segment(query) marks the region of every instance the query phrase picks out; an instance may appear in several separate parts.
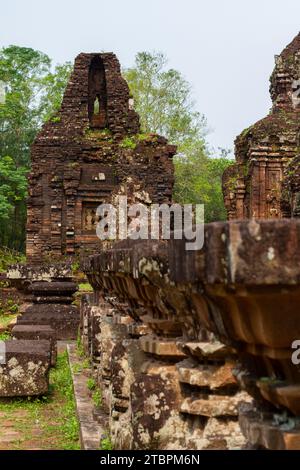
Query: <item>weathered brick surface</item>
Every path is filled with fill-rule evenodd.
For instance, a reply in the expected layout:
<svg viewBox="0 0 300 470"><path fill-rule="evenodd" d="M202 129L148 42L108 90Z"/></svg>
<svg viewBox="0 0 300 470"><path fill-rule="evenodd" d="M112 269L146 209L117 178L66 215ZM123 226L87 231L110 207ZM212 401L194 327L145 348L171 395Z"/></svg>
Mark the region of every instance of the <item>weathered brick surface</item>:
<svg viewBox="0 0 300 470"><path fill-rule="evenodd" d="M55 257L59 258L63 255L72 255L81 250L92 250L100 247L95 231L96 218L94 213L98 205L111 200L111 193L126 192L126 185L131 185L130 190L136 193L136 201L170 202L173 183L173 171L172 158L176 150L164 137L140 134L138 115L132 110L128 87L120 72L119 62L113 53L104 54L81 54L76 58L72 74L64 96L61 108L56 117L45 124L33 144L31 155L32 169L29 179L29 189L27 231L27 261L38 264L44 259L53 261ZM94 106L96 101L99 105L99 113Z"/></svg>
<svg viewBox="0 0 300 470"><path fill-rule="evenodd" d="M110 417L110 430L115 448L203 449L216 448L221 449L242 447L245 442L238 425L238 404L243 400L251 400L247 394L238 392L238 386L231 370L235 363L235 354L233 349L220 344L208 330L215 329L209 321L208 311L212 304L206 297L203 288L209 276L214 284L212 274L214 267L210 256L205 260L205 251L186 252L183 239L172 242L128 240L86 260L85 271L101 301L89 309L84 301L82 319L84 327L82 331L85 344L93 344L98 348L97 363L99 375L99 382ZM206 227L206 236L215 251L224 247L219 223ZM229 275L229 265L218 254L215 263L218 272L224 276ZM93 316L98 322L97 336L93 337ZM224 230L228 225L222 224ZM223 276L222 282L227 283Z"/></svg>
<svg viewBox="0 0 300 470"><path fill-rule="evenodd" d="M300 33L284 50L276 59L276 65L270 80L270 90L273 106L268 116L243 131L237 138L235 142L235 153L236 163L226 170L223 177L223 188L224 198L229 220L252 217L259 218L279 218L289 216L290 211L288 203L281 204L282 181L284 177L284 170L289 162L300 152L298 147L300 124L300 102L299 98L300 60Z"/></svg>

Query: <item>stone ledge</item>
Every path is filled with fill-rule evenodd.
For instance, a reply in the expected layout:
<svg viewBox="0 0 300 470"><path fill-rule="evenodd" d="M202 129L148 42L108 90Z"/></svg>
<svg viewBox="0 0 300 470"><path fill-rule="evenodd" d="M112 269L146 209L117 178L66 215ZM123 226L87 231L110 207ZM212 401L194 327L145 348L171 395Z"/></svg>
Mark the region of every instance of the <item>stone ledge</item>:
<svg viewBox="0 0 300 470"><path fill-rule="evenodd" d="M144 352L157 355L158 356L174 357L183 358L187 356L177 347L175 340L163 340L159 338L152 337L151 335L147 335L140 338L140 342L141 348Z"/></svg>
<svg viewBox="0 0 300 470"><path fill-rule="evenodd" d="M79 373L74 373L74 365L81 363L76 353L76 346L75 342L67 345L69 361L73 383L77 414L80 428L80 436L81 446L83 450L99 450L101 439L106 436L107 422L107 416L103 411L103 419L101 425L94 417L94 406L88 392L87 381L89 377L86 370L84 370Z"/></svg>
<svg viewBox="0 0 300 470"><path fill-rule="evenodd" d="M187 413L193 415L197 415L210 417L233 416L238 416L238 405L243 401L249 401L250 397L244 392L239 392L233 396L221 395L208 395L207 398L196 398L190 397L185 399L182 403L180 409L181 413Z"/></svg>
<svg viewBox="0 0 300 470"><path fill-rule="evenodd" d="M193 386L202 387L207 387L211 390L218 390L230 387L236 389L237 387L237 383L232 373L232 363L226 363L222 365L200 365L191 359L187 359L177 364L177 368L179 373L179 381Z"/></svg>

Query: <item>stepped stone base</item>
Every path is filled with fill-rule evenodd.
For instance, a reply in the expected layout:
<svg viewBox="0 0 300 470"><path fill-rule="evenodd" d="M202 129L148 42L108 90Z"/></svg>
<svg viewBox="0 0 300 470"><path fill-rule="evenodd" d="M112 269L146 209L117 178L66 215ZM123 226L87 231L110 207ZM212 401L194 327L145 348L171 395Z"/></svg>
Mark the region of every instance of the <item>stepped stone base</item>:
<svg viewBox="0 0 300 470"><path fill-rule="evenodd" d="M32 396L36 396L48 393L49 379L48 375L49 373L51 352L50 351L50 342L46 340L10 340L5 342L5 363L0 364L0 397Z"/></svg>
<svg viewBox="0 0 300 470"><path fill-rule="evenodd" d="M34 304L26 310L26 311L22 316L18 318L17 325L30 325L34 324L39 325L50 325L55 331L57 340L69 340L76 339L78 334L79 322L80 319L79 310L76 306L72 305L52 304Z"/></svg>
<svg viewBox="0 0 300 470"><path fill-rule="evenodd" d="M55 367L57 356L57 346L56 337L54 329L47 325L24 325L15 325L12 331L13 338L20 340L46 340L50 341L51 347L51 365Z"/></svg>

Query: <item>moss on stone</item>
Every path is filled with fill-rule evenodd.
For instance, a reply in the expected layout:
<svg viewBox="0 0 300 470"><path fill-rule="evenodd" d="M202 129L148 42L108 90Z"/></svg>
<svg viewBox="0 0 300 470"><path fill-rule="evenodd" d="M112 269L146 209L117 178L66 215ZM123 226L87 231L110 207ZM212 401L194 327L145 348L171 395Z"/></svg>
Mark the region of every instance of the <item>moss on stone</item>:
<svg viewBox="0 0 300 470"><path fill-rule="evenodd" d="M126 136L127 137L124 137L120 144L120 147L124 148L135 149L137 144L136 143L134 138Z"/></svg>

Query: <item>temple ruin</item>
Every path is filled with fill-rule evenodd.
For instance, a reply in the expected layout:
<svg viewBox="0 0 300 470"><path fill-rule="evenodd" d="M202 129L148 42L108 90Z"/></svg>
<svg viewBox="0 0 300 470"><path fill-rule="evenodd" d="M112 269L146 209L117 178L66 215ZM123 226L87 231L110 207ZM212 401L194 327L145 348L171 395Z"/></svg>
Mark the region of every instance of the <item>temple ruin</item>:
<svg viewBox="0 0 300 470"><path fill-rule="evenodd" d="M127 84L121 75L119 63L115 55L110 53L100 54L81 54L75 59L74 69L65 92L61 108L57 114L44 125L33 144L31 154L32 168L29 180L29 189L26 254L28 262L40 264L42 260L60 260L83 251L87 253L99 249L99 241L96 235L97 207L102 203L110 201L112 194L127 193L127 185L131 188L129 196L138 202L171 203L173 180L172 158L176 150L164 137L148 134L141 134L138 117L133 108L133 100L130 96Z"/></svg>
<svg viewBox="0 0 300 470"><path fill-rule="evenodd" d="M118 62L114 54L80 54L77 58L60 110L43 128L33 145L27 235L27 266L11 268L8 277L31 293L32 304L18 320L14 333L16 340L8 344L9 363L0 375L0 396L46 393L48 368L56 363L55 340L76 338L78 331L85 354L91 361L97 389L102 397L102 409L92 426L84 422L85 429L101 427L104 417L114 449L300 449L300 365L292 359L295 341L300 341L300 324L298 310L300 294L300 160L299 149L300 127L300 33L277 58L271 81L272 110L268 116L243 132L236 140L236 163L226 170L223 180L224 199L229 221L206 224L204 248L187 252L184 240L125 240L102 245L95 235L96 209L103 202L114 201L117 195L126 195L130 201L168 203L172 201L173 171L172 158L177 149L160 136L142 134L127 85L121 75ZM77 287L68 261L81 252L82 268L94 290L81 298L80 312L72 300ZM30 385L27 379L21 388L11 372L17 360L28 377L28 361L42 363ZM98 448L97 436L89 436L82 444L83 449Z"/></svg>
<svg viewBox="0 0 300 470"><path fill-rule="evenodd" d="M225 171L223 179L223 189L225 205L229 220L255 217L260 219L281 218L289 215L288 204L281 204L282 184L285 168L297 154L299 150L300 82L300 36L298 35L283 51L280 55L275 58L276 65L270 79L270 92L273 104L269 115L243 131L237 138L235 142L235 151L236 163Z"/></svg>

